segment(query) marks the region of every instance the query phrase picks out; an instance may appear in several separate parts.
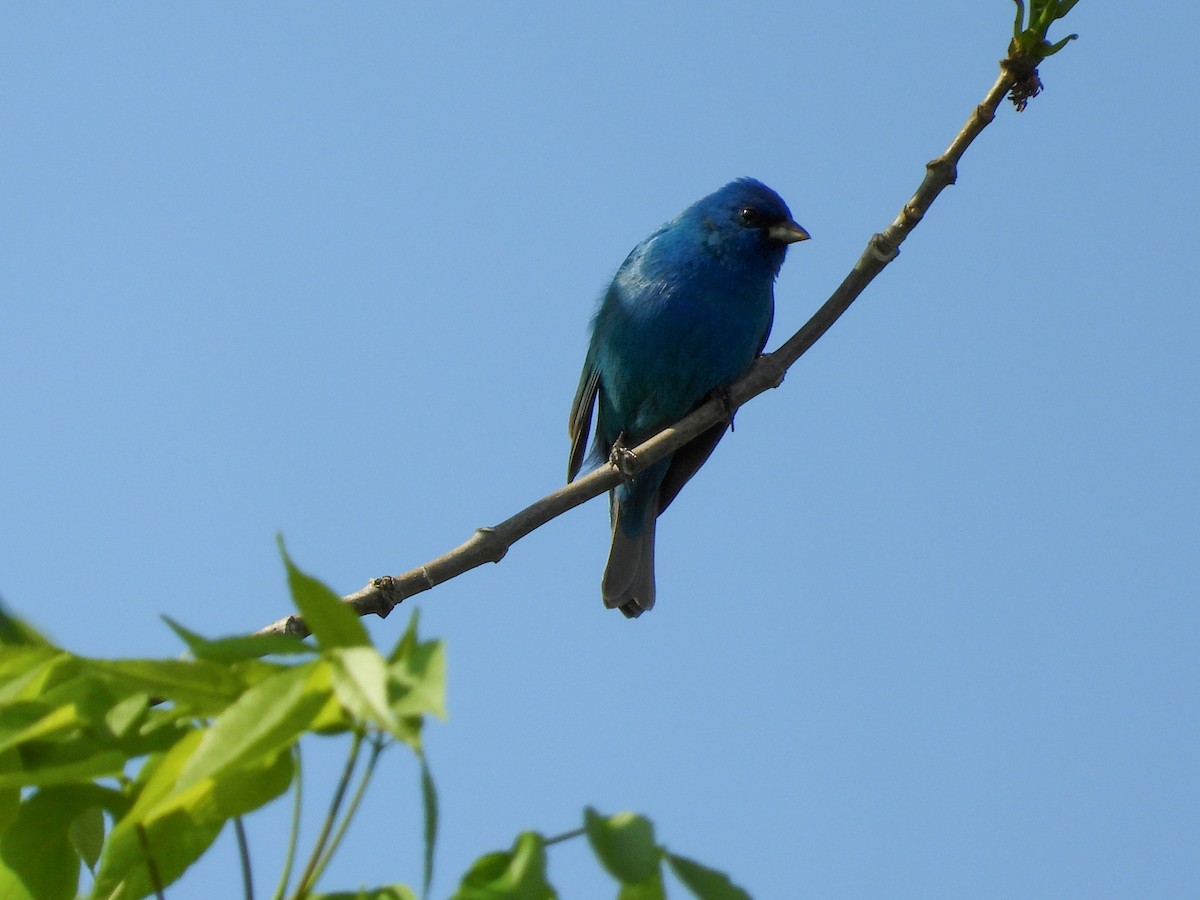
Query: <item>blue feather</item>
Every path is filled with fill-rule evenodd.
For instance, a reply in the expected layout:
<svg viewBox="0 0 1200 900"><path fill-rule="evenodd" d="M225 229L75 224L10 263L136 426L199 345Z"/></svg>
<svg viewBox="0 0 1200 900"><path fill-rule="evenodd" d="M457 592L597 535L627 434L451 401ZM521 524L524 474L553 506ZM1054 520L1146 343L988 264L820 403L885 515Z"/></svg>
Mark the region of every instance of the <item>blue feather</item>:
<svg viewBox="0 0 1200 900"><path fill-rule="evenodd" d="M592 321L591 340L570 417L571 451L568 480L580 472L594 408L597 428L589 462L597 465L608 459L616 442L630 448L681 418L718 389L727 386L743 374L764 347L773 319L773 285L790 243L808 238L778 194L758 181L744 177L698 201L648 236L631 251L602 297ZM605 603L633 617L654 606L653 556L655 520L722 438L724 423L615 489L610 496L613 542L601 589Z"/></svg>

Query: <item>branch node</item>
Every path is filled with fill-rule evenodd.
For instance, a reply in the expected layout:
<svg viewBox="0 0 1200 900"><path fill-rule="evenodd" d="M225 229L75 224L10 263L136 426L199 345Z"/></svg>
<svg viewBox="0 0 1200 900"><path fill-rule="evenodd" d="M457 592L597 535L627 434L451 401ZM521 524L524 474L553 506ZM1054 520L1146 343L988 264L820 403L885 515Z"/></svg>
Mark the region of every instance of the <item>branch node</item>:
<svg viewBox="0 0 1200 900"><path fill-rule="evenodd" d="M494 563L500 562L506 555L509 549L506 543L498 537L497 529L495 527L485 526L476 529L475 538L482 544L485 558Z"/></svg>
<svg viewBox="0 0 1200 900"><path fill-rule="evenodd" d="M867 253L873 260L881 264L888 264L899 255L899 248L881 233L875 233L868 245Z"/></svg>
<svg viewBox="0 0 1200 900"><path fill-rule="evenodd" d="M396 578L390 575L385 575L371 580L370 585L376 594L370 610L381 618L386 618L394 608L402 603L404 598L395 596L400 586Z"/></svg>
<svg viewBox="0 0 1200 900"><path fill-rule="evenodd" d="M957 168L954 162L947 155L942 155L930 161L926 165L927 171L931 173L936 177L940 178L945 184L950 185L956 184L957 178ZM977 111L983 108L977 106Z"/></svg>
<svg viewBox="0 0 1200 900"><path fill-rule="evenodd" d="M1037 96L1044 89L1037 70L1038 57L1024 53L1017 53L1001 61L1001 69L1013 82L1008 96L1018 112L1024 111L1029 100Z"/></svg>

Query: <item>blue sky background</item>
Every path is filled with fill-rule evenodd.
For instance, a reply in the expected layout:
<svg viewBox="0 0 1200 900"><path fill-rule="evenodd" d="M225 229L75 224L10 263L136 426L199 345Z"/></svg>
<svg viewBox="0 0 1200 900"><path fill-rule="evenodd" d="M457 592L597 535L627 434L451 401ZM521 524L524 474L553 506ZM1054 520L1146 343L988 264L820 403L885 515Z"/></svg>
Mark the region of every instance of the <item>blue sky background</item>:
<svg viewBox="0 0 1200 900"><path fill-rule="evenodd" d="M605 4L25 4L6 8L0 33L0 221L4 236L0 314L0 595L68 648L91 655L172 655L180 650L159 612L209 634L250 631L289 611L273 535L281 530L298 563L344 593L420 564L559 486L566 468L566 424L594 299L630 248L656 225L735 176L754 175L777 189L815 239L792 250L778 285L775 345L802 324L894 214L991 84L1010 32L1011 3ZM1195 255L1199 11L1083 1L1065 23L1083 37L1041 70L1048 89L1019 117L1006 105L898 258L777 390L759 398L659 525L658 607L635 623L602 608L598 583L607 549L607 511L599 499L549 524L491 565L417 598L425 633L448 640L450 718L427 735L443 808L435 897L448 895L471 860L531 828L551 835L577 826L583 805L647 812L670 848L726 870L757 897L1194 897L1200 895L1200 570ZM419 799L414 761L394 750L325 888L420 879ZM566 899L613 896L611 883L578 842L551 849L551 873ZM227 838L169 897L231 896L238 879L233 842ZM285 803L249 821L262 893L273 885L287 828ZM308 835L335 776L336 747L308 747ZM388 645L403 631L404 609L370 627Z"/></svg>

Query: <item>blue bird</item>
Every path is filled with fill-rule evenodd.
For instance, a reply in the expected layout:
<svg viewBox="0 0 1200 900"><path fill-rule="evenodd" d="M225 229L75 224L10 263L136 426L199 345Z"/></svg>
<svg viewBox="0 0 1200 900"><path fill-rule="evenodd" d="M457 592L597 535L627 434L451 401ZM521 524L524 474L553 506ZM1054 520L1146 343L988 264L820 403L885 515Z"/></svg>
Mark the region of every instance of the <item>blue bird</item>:
<svg viewBox="0 0 1200 900"><path fill-rule="evenodd" d="M600 300L591 325L591 339L570 415L568 482L580 473L594 409L597 429L589 461L594 465L609 459L614 450L632 447L673 423L744 373L764 347L774 318L773 286L790 244L810 238L775 192L754 179L742 178L701 199L639 243L624 261ZM634 618L652 607L655 599L654 546L656 520L714 449L730 423L722 423L706 431L672 455L627 480L610 493L611 550L601 584L604 604Z"/></svg>

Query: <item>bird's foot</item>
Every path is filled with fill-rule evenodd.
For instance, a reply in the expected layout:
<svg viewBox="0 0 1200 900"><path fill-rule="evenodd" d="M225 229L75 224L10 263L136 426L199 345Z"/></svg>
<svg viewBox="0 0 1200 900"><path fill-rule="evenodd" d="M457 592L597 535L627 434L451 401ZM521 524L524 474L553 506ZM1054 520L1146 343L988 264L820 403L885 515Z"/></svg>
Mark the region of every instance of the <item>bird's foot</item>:
<svg viewBox="0 0 1200 900"><path fill-rule="evenodd" d="M712 395L713 399L717 400L723 407L731 433L734 431L734 419L737 407L734 404L728 386L720 386L713 390Z"/></svg>
<svg viewBox="0 0 1200 900"><path fill-rule="evenodd" d="M633 468L637 463L637 455L625 445L624 433L621 433L614 442L611 449L608 461L618 472L624 480L629 481L635 476Z"/></svg>

